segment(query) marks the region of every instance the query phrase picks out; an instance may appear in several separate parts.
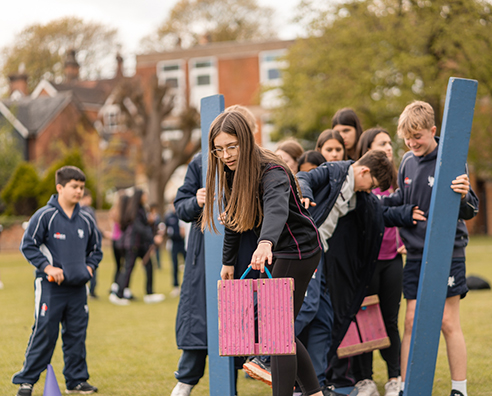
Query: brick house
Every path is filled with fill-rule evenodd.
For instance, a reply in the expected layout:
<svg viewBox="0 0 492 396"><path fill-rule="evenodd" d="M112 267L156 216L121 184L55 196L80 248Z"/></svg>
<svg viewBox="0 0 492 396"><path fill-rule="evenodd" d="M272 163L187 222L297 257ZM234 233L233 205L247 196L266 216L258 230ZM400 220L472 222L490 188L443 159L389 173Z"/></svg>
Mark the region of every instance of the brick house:
<svg viewBox="0 0 492 396"><path fill-rule="evenodd" d="M43 79L29 95L27 88L27 75L23 73L9 76L11 93L9 98L0 102L0 121L11 125L15 131L14 135L23 151L24 159L35 163L41 169L45 169L62 156L61 145L68 148L79 147L82 151L86 164L104 175L113 170L118 176L114 178L118 187L127 187L134 184L134 165L135 147L138 143L131 132L122 127L119 123L120 108L112 103L112 94L120 82L127 77L123 77L123 60L118 54L116 72L113 78L89 81L79 80L79 65L75 59L76 51L70 51L65 62L64 79L60 84ZM103 156L101 150L109 147L108 153Z"/></svg>
<svg viewBox="0 0 492 396"><path fill-rule="evenodd" d="M258 129L256 140L264 146L272 146L269 137L269 133L272 129L269 117L269 109L278 103L278 92L274 89L281 83L281 76L280 69L283 64L282 57L294 42L293 40L274 40L259 42L225 42L205 43L186 49L178 48L164 52L138 55L136 63L136 75L141 77L144 81L156 75L161 83L166 83L173 87L173 93L175 97L175 108L172 114L176 117L186 104L199 108L201 98L219 93L224 95L225 106L240 104L250 109L257 119ZM176 121L171 118L166 122L165 129L173 129ZM267 92L262 91L265 87L273 88Z"/></svg>

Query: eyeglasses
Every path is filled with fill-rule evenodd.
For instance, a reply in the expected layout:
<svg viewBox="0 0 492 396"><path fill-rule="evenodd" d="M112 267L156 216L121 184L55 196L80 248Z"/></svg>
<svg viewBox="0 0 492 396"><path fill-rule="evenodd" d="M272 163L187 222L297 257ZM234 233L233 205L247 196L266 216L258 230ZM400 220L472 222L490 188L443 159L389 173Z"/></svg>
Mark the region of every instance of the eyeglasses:
<svg viewBox="0 0 492 396"><path fill-rule="evenodd" d="M217 148L211 151L211 152L215 157L219 158L223 158L225 152L232 156L236 155L238 150L239 145L237 143L236 145L232 145L225 148Z"/></svg>

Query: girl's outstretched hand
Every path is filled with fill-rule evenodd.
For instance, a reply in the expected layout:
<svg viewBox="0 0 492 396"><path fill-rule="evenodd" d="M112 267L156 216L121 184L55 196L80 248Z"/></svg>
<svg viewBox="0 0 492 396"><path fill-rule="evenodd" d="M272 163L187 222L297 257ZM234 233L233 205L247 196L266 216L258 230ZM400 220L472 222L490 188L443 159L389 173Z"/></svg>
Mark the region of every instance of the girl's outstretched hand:
<svg viewBox="0 0 492 396"><path fill-rule="evenodd" d="M257 248L253 254L251 260L251 267L255 270L260 270L263 274L265 265L265 260L270 266L272 264L272 260L273 256L272 251L272 245L270 241L260 241Z"/></svg>

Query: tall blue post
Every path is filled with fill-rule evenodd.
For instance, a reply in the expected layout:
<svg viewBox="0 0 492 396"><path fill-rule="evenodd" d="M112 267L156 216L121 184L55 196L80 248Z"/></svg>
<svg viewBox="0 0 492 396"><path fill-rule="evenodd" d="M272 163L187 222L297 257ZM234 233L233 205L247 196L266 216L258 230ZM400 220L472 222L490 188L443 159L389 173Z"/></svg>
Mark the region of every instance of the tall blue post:
<svg viewBox="0 0 492 396"><path fill-rule="evenodd" d="M205 244L205 265L206 287L207 322L207 334L209 365L209 384L211 396L234 396L234 361L232 357L219 357L218 332L218 311L217 282L220 278L220 274L222 259L222 250L224 227L216 222L217 228L221 234L216 234L206 230L204 234ZM203 185L206 186L206 177L208 165L208 139L209 129L212 122L220 113L224 111L224 99L223 95L215 95L201 99L201 126L202 136L201 140L202 154ZM217 219L218 215L217 205L214 204L214 218Z"/></svg>
<svg viewBox="0 0 492 396"><path fill-rule="evenodd" d="M417 299L405 384L404 396L431 396L443 314L447 290L447 280L449 275L461 196L450 189L452 180L464 173L467 156L478 83L474 80L450 78L447 91L445 107L429 213Z"/></svg>

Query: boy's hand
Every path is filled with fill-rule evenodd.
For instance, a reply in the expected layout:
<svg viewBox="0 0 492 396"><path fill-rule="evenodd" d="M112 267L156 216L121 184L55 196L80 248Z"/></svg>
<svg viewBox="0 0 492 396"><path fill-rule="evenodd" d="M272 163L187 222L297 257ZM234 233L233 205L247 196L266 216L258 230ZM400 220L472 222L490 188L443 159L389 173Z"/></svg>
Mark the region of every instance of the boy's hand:
<svg viewBox="0 0 492 396"><path fill-rule="evenodd" d="M301 202L305 208L305 209L309 209L310 206L316 206L316 203L312 201L308 198L305 197L301 199Z"/></svg>
<svg viewBox="0 0 492 396"><path fill-rule="evenodd" d="M63 270L60 268L52 266L53 265L49 265L45 267L44 271L48 276L50 282L55 282L59 285L64 281L64 277Z"/></svg>
<svg viewBox="0 0 492 396"><path fill-rule="evenodd" d="M417 207L419 206L415 206L414 208L413 206L412 212L413 224L417 224L417 221L426 221L426 217L424 216L424 212Z"/></svg>
<svg viewBox="0 0 492 396"><path fill-rule="evenodd" d="M465 198L470 189L470 184L469 179L467 174L464 174L459 176L454 180L452 182L451 188L452 188L454 192L462 194L461 195L461 199Z"/></svg>
<svg viewBox="0 0 492 396"><path fill-rule="evenodd" d="M93 276L93 271L92 267L88 266L86 266L89 273L90 273L91 277Z"/></svg>
<svg viewBox="0 0 492 396"><path fill-rule="evenodd" d="M221 279L224 280L230 280L234 279L234 266L229 266L223 265L221 271Z"/></svg>
<svg viewBox="0 0 492 396"><path fill-rule="evenodd" d="M198 189L196 194L197 202L200 207L203 207L205 203L206 197L206 190L205 188L202 188Z"/></svg>

